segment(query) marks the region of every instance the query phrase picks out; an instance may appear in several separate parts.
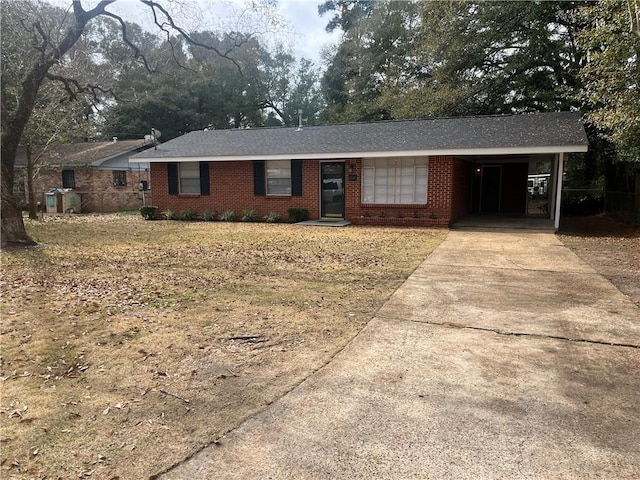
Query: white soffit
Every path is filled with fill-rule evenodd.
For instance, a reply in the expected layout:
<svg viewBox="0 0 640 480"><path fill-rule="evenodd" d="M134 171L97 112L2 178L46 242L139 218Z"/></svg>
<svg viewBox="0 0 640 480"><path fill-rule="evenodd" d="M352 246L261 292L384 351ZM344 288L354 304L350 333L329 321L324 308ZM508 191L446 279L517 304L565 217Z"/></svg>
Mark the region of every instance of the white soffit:
<svg viewBox="0 0 640 480"><path fill-rule="evenodd" d="M560 145L562 146L520 147L473 149L427 150L357 152L312 153L296 154L263 155L257 154L253 155L231 156L163 157L129 158L130 163L162 163L185 162L202 162L269 160L288 160L292 159L303 160L317 160L340 159L400 157L427 156L474 156L544 154L571 153L583 153L588 151L588 146L584 145Z"/></svg>

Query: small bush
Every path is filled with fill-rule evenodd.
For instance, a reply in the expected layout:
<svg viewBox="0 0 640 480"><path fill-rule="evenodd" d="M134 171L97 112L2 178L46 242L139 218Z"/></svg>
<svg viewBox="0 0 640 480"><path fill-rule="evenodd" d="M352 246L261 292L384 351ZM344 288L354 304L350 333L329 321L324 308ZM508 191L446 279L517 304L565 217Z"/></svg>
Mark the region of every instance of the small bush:
<svg viewBox="0 0 640 480"><path fill-rule="evenodd" d="M183 220L188 221L192 221L196 219L196 213L193 209L189 208L188 209L182 210L180 213L180 219Z"/></svg>
<svg viewBox="0 0 640 480"><path fill-rule="evenodd" d="M220 221L227 222L232 222L236 220L236 216L235 212L231 210L226 211L220 215Z"/></svg>
<svg viewBox="0 0 640 480"><path fill-rule="evenodd" d="M164 215L165 219L168 220L173 220L176 218L176 214L172 211L171 210L167 210L161 213Z"/></svg>
<svg viewBox="0 0 640 480"><path fill-rule="evenodd" d="M156 206L142 206L140 209L140 213L145 220L152 220L154 219L156 214L157 208Z"/></svg>
<svg viewBox="0 0 640 480"><path fill-rule="evenodd" d="M251 222L255 221L256 216L254 210L244 210L241 219L244 222Z"/></svg>
<svg viewBox="0 0 640 480"><path fill-rule="evenodd" d="M278 223L281 219L281 215L276 212L270 212L269 214L264 217L264 221L268 223Z"/></svg>
<svg viewBox="0 0 640 480"><path fill-rule="evenodd" d="M207 210L202 213L202 219L205 221L212 221L216 220L216 216L215 212Z"/></svg>
<svg viewBox="0 0 640 480"><path fill-rule="evenodd" d="M289 217L292 222L296 223L308 220L309 213L307 209L302 207L292 207L287 210Z"/></svg>

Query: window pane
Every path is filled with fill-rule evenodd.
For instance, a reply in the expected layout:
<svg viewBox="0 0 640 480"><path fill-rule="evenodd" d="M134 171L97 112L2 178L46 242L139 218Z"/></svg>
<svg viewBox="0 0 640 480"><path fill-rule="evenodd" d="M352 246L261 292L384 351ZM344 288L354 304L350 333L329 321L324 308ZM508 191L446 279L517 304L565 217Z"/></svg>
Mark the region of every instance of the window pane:
<svg viewBox="0 0 640 480"><path fill-rule="evenodd" d="M276 161L266 161L266 173L267 195L291 195L291 161L287 160L280 160Z"/></svg>
<svg viewBox="0 0 640 480"><path fill-rule="evenodd" d="M126 186L127 184L126 171L117 170L113 170L113 184L116 186Z"/></svg>
<svg viewBox="0 0 640 480"><path fill-rule="evenodd" d="M198 162L179 163L180 177L180 193L189 194L200 194L200 167Z"/></svg>
<svg viewBox="0 0 640 480"><path fill-rule="evenodd" d="M427 193L428 165L428 157L405 157L401 158L387 158L363 159L362 186L362 203L409 204L425 204Z"/></svg>
<svg viewBox="0 0 640 480"><path fill-rule="evenodd" d="M63 170L62 173L62 178L63 188L67 188L74 189L75 187L75 174L74 170Z"/></svg>

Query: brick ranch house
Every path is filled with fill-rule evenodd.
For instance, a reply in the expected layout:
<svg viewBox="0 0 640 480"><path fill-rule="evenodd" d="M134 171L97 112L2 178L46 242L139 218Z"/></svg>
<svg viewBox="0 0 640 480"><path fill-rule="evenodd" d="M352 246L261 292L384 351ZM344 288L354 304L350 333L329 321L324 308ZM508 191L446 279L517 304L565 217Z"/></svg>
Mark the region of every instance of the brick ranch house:
<svg viewBox="0 0 640 480"><path fill-rule="evenodd" d="M142 205L142 196L139 190L140 181L145 181L149 187L149 167L147 163L129 164L130 157L151 147L150 143L143 140L125 140L106 142L90 142L54 145L49 148L36 163L34 179L35 200L44 206L45 194L55 188L71 189L80 195L81 203L80 212L112 212L137 209ZM26 174L27 158L25 149L20 146L16 158L16 178L14 192L21 204L27 205L27 185ZM145 192L146 199L150 199L150 192Z"/></svg>
<svg viewBox="0 0 640 480"><path fill-rule="evenodd" d="M567 153L587 152L587 138L578 112L560 112L516 115L463 117L288 128L284 127L234 130L194 131L132 157L131 162L149 162L155 203L159 211L192 209L197 212L234 210L237 214L250 208L260 217L274 211L286 218L288 207L308 208L310 219L345 220L354 224L449 226L457 220L472 213L540 216L554 220L557 230L560 214L559 193L562 187L563 162ZM545 188L533 190L529 185L542 177L546 182Z"/></svg>

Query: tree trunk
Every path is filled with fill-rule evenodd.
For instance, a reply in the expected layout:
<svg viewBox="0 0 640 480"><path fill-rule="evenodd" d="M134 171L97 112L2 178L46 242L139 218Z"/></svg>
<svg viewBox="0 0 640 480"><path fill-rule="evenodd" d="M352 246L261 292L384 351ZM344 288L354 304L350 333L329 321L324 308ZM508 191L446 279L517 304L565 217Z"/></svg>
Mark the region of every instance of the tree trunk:
<svg viewBox="0 0 640 480"><path fill-rule="evenodd" d="M34 186L34 161L32 157L32 148L30 144L26 145L27 174L27 184L28 206L29 218L34 220L38 218L37 216L35 195Z"/></svg>
<svg viewBox="0 0 640 480"><path fill-rule="evenodd" d="M43 50L39 58L26 73L20 87L18 106L14 112L3 112L1 119L2 128L0 154L0 159L2 180L1 205L1 245L34 245L35 243L27 234L25 229L21 210L13 194L15 157L18 145L33 110L39 89L50 68L59 62L62 57L68 52L82 35L88 21L104 13L104 9L114 0L101 0L91 11L84 11L80 1L73 1L74 21L67 29L60 41L54 45L51 37L46 36L44 31L40 32L47 48L52 47L47 53Z"/></svg>
<svg viewBox="0 0 640 480"><path fill-rule="evenodd" d="M1 171L2 180L1 181L1 229L0 233L2 246L28 246L35 245L35 242L27 235L24 224L20 207L13 193L14 181L14 167L19 135L18 136L3 132L2 137L2 143L0 155Z"/></svg>

